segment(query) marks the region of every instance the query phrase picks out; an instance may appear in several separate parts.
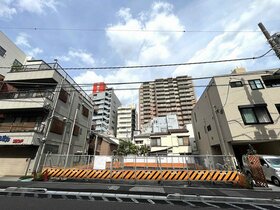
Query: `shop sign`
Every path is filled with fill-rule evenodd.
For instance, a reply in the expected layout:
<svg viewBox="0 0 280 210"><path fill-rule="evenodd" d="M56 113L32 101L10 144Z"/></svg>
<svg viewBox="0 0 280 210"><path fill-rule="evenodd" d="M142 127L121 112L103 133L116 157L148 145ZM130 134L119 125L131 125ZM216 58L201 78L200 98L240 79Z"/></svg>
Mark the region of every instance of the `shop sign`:
<svg viewBox="0 0 280 210"><path fill-rule="evenodd" d="M4 135L2 136L0 136L0 142L5 142L3 143L11 142L16 144L19 143L23 143L24 139L17 139L19 138L12 139L8 136Z"/></svg>

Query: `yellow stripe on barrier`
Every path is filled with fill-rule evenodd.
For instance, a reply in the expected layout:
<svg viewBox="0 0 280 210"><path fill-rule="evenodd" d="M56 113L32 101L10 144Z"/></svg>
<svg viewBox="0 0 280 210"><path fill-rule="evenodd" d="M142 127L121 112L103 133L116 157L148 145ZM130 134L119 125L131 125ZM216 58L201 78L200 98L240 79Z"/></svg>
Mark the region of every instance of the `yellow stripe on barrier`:
<svg viewBox="0 0 280 210"><path fill-rule="evenodd" d="M144 170L103 170L83 169L79 169L71 168L67 169L55 168L44 168L43 173L47 173L51 177L63 178L84 179L106 179L127 180L131 180L135 179L140 180L150 180L154 181L158 180L169 181L202 181L206 182L213 181L231 183L238 183L240 178L240 173L236 171L227 171L211 170L213 171L205 170Z"/></svg>

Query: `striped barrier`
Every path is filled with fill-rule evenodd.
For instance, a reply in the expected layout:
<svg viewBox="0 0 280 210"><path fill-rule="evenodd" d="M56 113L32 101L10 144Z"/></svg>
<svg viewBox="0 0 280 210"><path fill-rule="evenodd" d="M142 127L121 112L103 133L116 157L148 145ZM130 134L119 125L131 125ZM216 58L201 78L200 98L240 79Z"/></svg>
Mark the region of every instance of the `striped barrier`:
<svg viewBox="0 0 280 210"><path fill-rule="evenodd" d="M204 170L149 170L103 170L81 169L77 169L71 168L67 169L55 168L43 168L43 174L46 174L51 177L61 178L84 179L120 180L125 180L160 181L193 181L216 182L233 183L238 184L241 175L238 171Z"/></svg>

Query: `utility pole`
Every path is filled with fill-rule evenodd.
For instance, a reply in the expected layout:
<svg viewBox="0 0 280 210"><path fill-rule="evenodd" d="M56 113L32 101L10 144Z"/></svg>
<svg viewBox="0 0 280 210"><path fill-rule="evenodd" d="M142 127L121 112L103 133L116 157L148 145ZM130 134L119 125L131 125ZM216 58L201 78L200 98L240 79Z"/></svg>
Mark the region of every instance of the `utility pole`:
<svg viewBox="0 0 280 210"><path fill-rule="evenodd" d="M261 30L268 41L268 42L271 46L275 53L278 58L280 59L280 34L278 33L275 34L271 36L267 30L266 29L264 25L260 22L258 25Z"/></svg>
<svg viewBox="0 0 280 210"><path fill-rule="evenodd" d="M67 167L68 160L71 146L73 137L73 133L74 131L77 118L77 114L79 109L77 107L76 109L73 121L71 132L69 142L67 151L66 155L65 166L63 167Z"/></svg>

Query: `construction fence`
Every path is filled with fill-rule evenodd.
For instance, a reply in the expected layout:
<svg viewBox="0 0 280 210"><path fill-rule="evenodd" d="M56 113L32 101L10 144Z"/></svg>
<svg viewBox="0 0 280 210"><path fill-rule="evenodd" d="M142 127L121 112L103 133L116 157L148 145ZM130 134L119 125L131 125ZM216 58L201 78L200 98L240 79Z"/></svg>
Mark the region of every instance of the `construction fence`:
<svg viewBox="0 0 280 210"><path fill-rule="evenodd" d="M81 155L65 155L47 154L44 163L44 168L48 167L51 168L73 168L77 169L110 170L153 170L173 169L180 170L236 170L236 162L235 157L231 156L213 155L198 155L176 156L103 156L95 155L97 156Z"/></svg>

